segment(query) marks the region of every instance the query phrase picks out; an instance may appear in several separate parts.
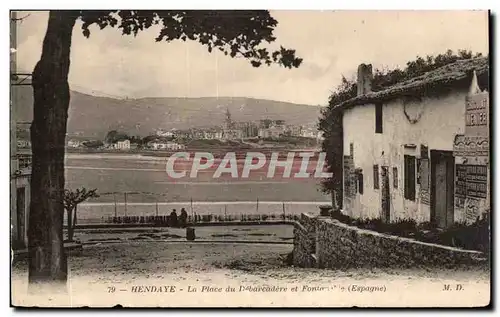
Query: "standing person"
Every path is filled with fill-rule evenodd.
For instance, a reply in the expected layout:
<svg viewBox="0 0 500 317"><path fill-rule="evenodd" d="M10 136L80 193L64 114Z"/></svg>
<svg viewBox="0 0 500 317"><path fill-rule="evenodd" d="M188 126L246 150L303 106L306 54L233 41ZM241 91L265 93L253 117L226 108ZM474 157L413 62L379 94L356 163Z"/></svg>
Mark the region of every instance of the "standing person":
<svg viewBox="0 0 500 317"><path fill-rule="evenodd" d="M178 219L176 211L176 209L173 209L173 210L170 215L170 226L173 227L178 227Z"/></svg>
<svg viewBox="0 0 500 317"><path fill-rule="evenodd" d="M182 208L181 210L180 219L180 225L183 229L187 224L187 221L188 215L185 209L186 208Z"/></svg>

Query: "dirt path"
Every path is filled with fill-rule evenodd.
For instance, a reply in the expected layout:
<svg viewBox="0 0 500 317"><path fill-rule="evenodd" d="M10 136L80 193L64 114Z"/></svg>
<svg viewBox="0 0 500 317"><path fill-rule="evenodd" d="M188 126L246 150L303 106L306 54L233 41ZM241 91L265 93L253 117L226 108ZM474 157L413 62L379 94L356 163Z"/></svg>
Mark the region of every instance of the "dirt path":
<svg viewBox="0 0 500 317"><path fill-rule="evenodd" d="M254 305L303 306L313 305L342 306L362 303L367 300L377 300L376 305L400 305L409 300L416 301L416 305L447 303L468 304L467 300L457 302L457 293L450 293L444 300L437 297L446 295L442 290L444 284L462 284L479 299L489 299L489 273L481 270L463 271L409 270L402 271L386 270L356 270L344 271L294 268L285 265L282 259L294 246L257 244L252 245L207 243L199 244L151 242L131 242L88 247L79 255L70 257L70 296L62 297L51 295L47 298L27 296L27 264L22 262L14 264L12 289L15 304L31 305L36 304L81 306L79 305L108 306L118 304L129 306L188 306L192 305L213 306L241 306ZM158 287L163 285L174 286L176 292L168 295L161 293L138 293L133 291L145 285ZM367 285L371 287L384 287L385 291L354 294L349 290L354 285ZM299 294L290 291L294 286L303 291ZM233 287L237 292L225 292L227 287ZM187 290L197 288L196 296ZM218 288L223 292L209 292ZM387 296L386 292L393 292L394 296ZM287 291L275 291L281 287ZM204 286L206 291L200 294ZM268 289L257 289L264 286ZM425 299L424 295L431 296Z"/></svg>
<svg viewBox="0 0 500 317"><path fill-rule="evenodd" d="M247 240L254 241L286 242L293 243L293 225L271 225L249 226L235 225L233 226L205 226L195 227L196 241L216 240L239 241ZM149 241L186 241L186 229L178 228L132 228L124 229L116 228L114 229L94 229L78 230L75 234L75 238L85 244L105 242Z"/></svg>

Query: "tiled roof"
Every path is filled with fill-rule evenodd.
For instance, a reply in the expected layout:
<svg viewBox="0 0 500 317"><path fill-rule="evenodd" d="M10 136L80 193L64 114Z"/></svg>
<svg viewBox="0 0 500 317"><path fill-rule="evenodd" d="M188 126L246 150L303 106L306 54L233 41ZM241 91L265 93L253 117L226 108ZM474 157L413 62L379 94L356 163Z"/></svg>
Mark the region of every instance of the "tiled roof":
<svg viewBox="0 0 500 317"><path fill-rule="evenodd" d="M354 106L379 102L388 101L406 95L418 94L433 90L438 86L453 85L468 79L470 72L475 71L478 76L487 74L489 70L489 59L485 57L471 59L458 61L447 65L413 78L399 83L380 91L372 92L349 99L335 106L334 109L342 109Z"/></svg>

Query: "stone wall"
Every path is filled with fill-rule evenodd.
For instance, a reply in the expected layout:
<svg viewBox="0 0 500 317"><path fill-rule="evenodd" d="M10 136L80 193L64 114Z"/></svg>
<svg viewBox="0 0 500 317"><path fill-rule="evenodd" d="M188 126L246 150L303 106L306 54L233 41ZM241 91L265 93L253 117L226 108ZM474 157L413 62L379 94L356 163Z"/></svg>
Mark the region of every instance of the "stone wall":
<svg viewBox="0 0 500 317"><path fill-rule="evenodd" d="M294 240L293 261L294 265L302 267L315 267L316 265L315 253L316 243L316 219L307 214L302 214L300 221L295 224L294 229Z"/></svg>
<svg viewBox="0 0 500 317"><path fill-rule="evenodd" d="M349 226L332 219L302 214L301 219L295 228L294 257L294 265L304 267L336 268L340 269L364 267L416 267L420 266L453 267L464 265L487 263L485 258L481 252L466 250L445 246L417 241L412 239L393 236ZM312 243L316 246L311 248Z"/></svg>

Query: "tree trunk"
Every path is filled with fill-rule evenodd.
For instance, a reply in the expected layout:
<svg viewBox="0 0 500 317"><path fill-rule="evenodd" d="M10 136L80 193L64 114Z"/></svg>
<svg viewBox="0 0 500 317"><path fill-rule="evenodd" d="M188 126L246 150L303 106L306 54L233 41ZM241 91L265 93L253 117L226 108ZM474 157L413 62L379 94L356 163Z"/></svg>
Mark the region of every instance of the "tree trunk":
<svg viewBox="0 0 500 317"><path fill-rule="evenodd" d="M75 228L77 223L77 205L75 205L74 209L73 218L73 222L71 230L71 240L73 240Z"/></svg>
<svg viewBox="0 0 500 317"><path fill-rule="evenodd" d="M37 284L41 282L61 282L65 284L67 277L67 259L63 248L64 184L64 148L70 95L68 81L68 75L70 63L70 52L72 31L77 15L70 11L50 11L48 25L43 44L41 59L36 65L33 73L34 107L33 121L31 126L32 158L31 200L28 233L29 255L29 285Z"/></svg>
<svg viewBox="0 0 500 317"><path fill-rule="evenodd" d="M332 179L334 186L334 190L332 194L337 205L333 207L336 208L343 209L343 185L344 179L343 162L344 158L343 151L344 144L343 143L343 132L342 113L337 111L333 116L331 124L332 124L332 133L330 141L329 139L330 144L331 158L331 163L330 161L331 168L330 172L334 173Z"/></svg>
<svg viewBox="0 0 500 317"><path fill-rule="evenodd" d="M67 227L68 237L68 241L72 241L72 236L73 220L72 222L73 214L73 209L67 209Z"/></svg>

